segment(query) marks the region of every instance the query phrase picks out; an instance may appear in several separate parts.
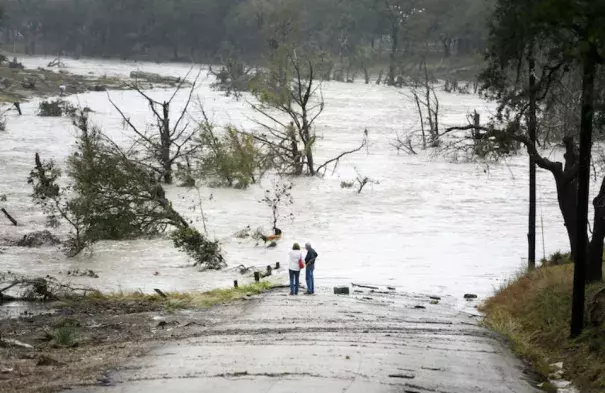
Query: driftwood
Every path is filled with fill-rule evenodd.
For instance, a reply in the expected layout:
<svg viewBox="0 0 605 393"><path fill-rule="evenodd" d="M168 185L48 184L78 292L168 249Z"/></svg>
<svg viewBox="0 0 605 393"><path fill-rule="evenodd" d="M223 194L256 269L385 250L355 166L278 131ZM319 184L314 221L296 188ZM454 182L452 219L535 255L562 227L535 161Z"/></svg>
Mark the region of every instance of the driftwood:
<svg viewBox="0 0 605 393"><path fill-rule="evenodd" d="M376 290L380 289L378 287L363 285L353 283L351 284L354 288L355 287L370 289Z"/></svg>
<svg viewBox="0 0 605 393"><path fill-rule="evenodd" d="M12 223L15 226L19 225L18 224L18 222L7 212L5 208L1 208L3 209L0 209L4 214Z"/></svg>
<svg viewBox="0 0 605 393"><path fill-rule="evenodd" d="M167 298L168 297L164 292L159 289L155 288L154 291L163 298Z"/></svg>
<svg viewBox="0 0 605 393"><path fill-rule="evenodd" d="M54 67L65 68L65 64L62 62L61 57L62 56L59 56L47 64L47 67L50 68Z"/></svg>
<svg viewBox="0 0 605 393"><path fill-rule="evenodd" d="M27 301L36 301L40 300L44 301L55 300L72 296L84 296L95 291L93 288L85 287L75 287L68 284L64 284L55 278L50 276L34 278L18 277L11 273L4 273L0 282L0 297L4 301L12 301L16 300ZM4 293L14 288L19 288L21 291L20 295L13 297Z"/></svg>
<svg viewBox="0 0 605 393"><path fill-rule="evenodd" d="M9 339L0 339L0 343L10 346L16 346L28 349L32 349L34 348L32 345L18 341L19 340Z"/></svg>
<svg viewBox="0 0 605 393"><path fill-rule="evenodd" d="M249 272L249 271L254 268L252 266L248 267L247 267L242 264L241 264L236 267L231 268L228 270L239 270L239 273L243 275Z"/></svg>

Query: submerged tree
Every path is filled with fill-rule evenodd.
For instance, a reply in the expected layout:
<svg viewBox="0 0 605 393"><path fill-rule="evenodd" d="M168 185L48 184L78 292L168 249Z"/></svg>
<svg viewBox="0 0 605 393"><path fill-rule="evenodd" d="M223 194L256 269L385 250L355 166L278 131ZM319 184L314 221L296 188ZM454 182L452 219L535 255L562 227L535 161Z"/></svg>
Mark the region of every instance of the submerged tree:
<svg viewBox="0 0 605 393"><path fill-rule="evenodd" d="M61 176L61 171L53 161L43 161L40 157L38 153L35 154L35 166L28 178L28 183L32 185L33 191L32 197L35 204L40 206L47 219L47 226L54 228L59 227L63 221L70 225L69 237L64 249L65 253L69 256L76 256L92 243L93 241L86 236L86 229L83 214L78 203L69 199L70 186L63 187L58 184L58 181Z"/></svg>
<svg viewBox="0 0 605 393"><path fill-rule="evenodd" d="M223 260L219 253L212 258L208 257L208 244L213 243L191 227L188 221L174 209L162 186L155 177L153 171L139 163L131 152L126 152L101 133L99 128L90 125L86 112L80 111L72 119L79 132L75 152L69 157L67 173L70 181L66 187L57 185L61 173L52 162L43 162L36 155L36 166L29 178L34 190L34 200L41 205L51 224L56 226L62 221L69 223L73 229L68 242L68 256L74 256L101 240L122 240L160 235L169 228L174 228L178 231L188 230L189 235L184 238L176 234L175 246L186 249L187 253L200 252L195 262L210 268L221 268ZM221 251L218 247L212 246L212 250Z"/></svg>
<svg viewBox="0 0 605 393"><path fill-rule="evenodd" d="M110 102L119 113L125 123L135 134L138 145L142 147L144 157L139 161L149 167L161 177L164 183L173 184L173 170L176 163L188 156L199 147L191 143L196 134L196 129L190 126L190 122L186 117L201 70L200 70L192 83L188 93L188 97L175 122L171 122L171 106L178 93L187 83L188 74L182 79L169 99L161 102L151 97L136 83L132 84L131 88L147 101L155 122L154 128L151 132L146 128L144 129L135 125L131 120L110 98Z"/></svg>
<svg viewBox="0 0 605 393"><path fill-rule="evenodd" d="M272 166L271 155L266 152L255 138L248 134L240 131L232 126L228 126L221 130L217 130L215 126L203 112L204 119L199 125L199 134L195 141L200 147L193 153L191 161L191 174L194 179L201 179L209 181L209 185L234 187L244 189L259 181L266 171Z"/></svg>
<svg viewBox="0 0 605 393"><path fill-rule="evenodd" d="M331 68L331 61L324 52L305 53L302 49L283 48L272 60L272 66L255 81L253 92L260 104L252 104L253 109L263 116L268 122L257 121L264 131L250 134L270 150L275 164L279 172L299 176L304 174L314 176L331 163L337 162L344 156L361 150L366 144L365 138L360 146L320 165L316 164L314 154L317 138L315 130L315 123L324 110L324 102L321 90L323 78ZM273 114L270 110L277 110L279 114L288 118L289 122L282 121L280 116Z"/></svg>
<svg viewBox="0 0 605 393"><path fill-rule="evenodd" d="M274 124L268 125L264 123L259 123L267 133L255 134L256 138L271 149L278 161L277 165L281 172L288 173L298 176L302 175L305 170L310 175L315 175L316 169L313 152L316 139L314 123L324 110L324 103L321 94L321 78L317 73L326 60L321 54L317 59L312 59L303 54L294 50L286 52L283 56L275 56L271 68L261 76L254 87L253 93L261 104L252 104L252 108ZM289 118L289 124L284 123L269 111L274 108Z"/></svg>
<svg viewBox="0 0 605 393"><path fill-rule="evenodd" d="M282 217L282 208L292 205L294 201L291 191L292 191L294 184L287 182L283 182L279 180L275 180L272 185L272 188L266 190L263 198L259 202L263 203L271 209L272 217L272 227L276 230L280 218Z"/></svg>

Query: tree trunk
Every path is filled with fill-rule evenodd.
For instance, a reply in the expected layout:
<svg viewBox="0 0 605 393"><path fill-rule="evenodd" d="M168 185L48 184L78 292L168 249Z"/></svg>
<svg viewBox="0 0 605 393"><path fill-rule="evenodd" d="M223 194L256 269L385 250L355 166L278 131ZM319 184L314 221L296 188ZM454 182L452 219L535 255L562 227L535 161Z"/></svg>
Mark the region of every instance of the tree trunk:
<svg viewBox="0 0 605 393"><path fill-rule="evenodd" d="M590 243L589 250L588 263L587 282L592 283L602 281L602 269L604 245L605 233L605 178L604 176L599 194L597 196L593 201L594 211L594 225L592 239Z"/></svg>
<svg viewBox="0 0 605 393"><path fill-rule="evenodd" d="M15 226L19 225L18 224L18 223L8 212L5 208L1 208L0 211L2 211L8 220Z"/></svg>
<svg viewBox="0 0 605 393"><path fill-rule="evenodd" d="M173 59L174 61L178 61L179 57L179 48L178 41L177 43L173 43L172 47L173 51Z"/></svg>
<svg viewBox="0 0 605 393"><path fill-rule="evenodd" d="M162 103L163 115L160 132L161 134L161 159L164 173L163 174L165 184L172 184L173 182L172 163L170 155L171 142L170 133L169 106L168 102Z"/></svg>
<svg viewBox="0 0 605 393"><path fill-rule="evenodd" d="M303 116L303 136L302 134L303 139L307 164L308 174L311 176L315 176L316 172L314 167L313 146L313 138L311 138L311 133L309 129L310 127L307 121L306 111L305 109Z"/></svg>
<svg viewBox="0 0 605 393"><path fill-rule="evenodd" d="M304 170L303 165L302 155L298 149L298 145L296 140L291 140L292 146L292 151L294 163L294 176L302 176Z"/></svg>
<svg viewBox="0 0 605 393"><path fill-rule="evenodd" d="M391 31L391 38L392 42L391 49L389 69L388 80L388 86L395 86L396 72L396 64L398 45L398 41L399 29L397 25L393 24Z"/></svg>
<svg viewBox="0 0 605 393"><path fill-rule="evenodd" d="M441 38L442 46L443 44L444 56L446 58L450 58L451 56L451 39L447 38Z"/></svg>
<svg viewBox="0 0 605 393"><path fill-rule="evenodd" d="M536 163L534 157L530 154L529 161L529 191L528 244L528 270L534 270L536 263ZM536 140L536 133L537 125L536 114L537 106L535 68L535 61L533 53L533 45L529 50L528 60L529 66L529 99L530 103L529 114L529 138L532 145L535 146Z"/></svg>
<svg viewBox="0 0 605 393"><path fill-rule="evenodd" d="M426 139L426 134L424 124L424 118L423 113L418 95L415 92L414 96L417 107L418 112L421 126L422 137L423 145L423 150L426 150L427 146Z"/></svg>
<svg viewBox="0 0 605 393"><path fill-rule="evenodd" d="M555 177L559 207L563 217L570 244L570 249L572 257L575 260L577 253L577 235L576 237L577 223L576 204L577 198L577 182L575 176L572 180L568 180L561 177Z"/></svg>
<svg viewBox="0 0 605 393"><path fill-rule="evenodd" d="M315 172L313 155L311 150L311 146L309 146L304 149L306 149L306 153L307 165L310 177L311 176L315 176L316 172Z"/></svg>
<svg viewBox="0 0 605 393"><path fill-rule="evenodd" d="M382 82L383 73L383 69L381 69L379 73L378 77L376 81L376 85L380 85Z"/></svg>
<svg viewBox="0 0 605 393"><path fill-rule="evenodd" d="M583 40L589 45L583 56L582 108L581 109L580 150L578 176L577 221L577 244L581 245L587 242L588 201L589 197L590 169L594 108L594 82L595 78L597 50L595 42L589 39L589 32L587 31ZM571 324L571 337L576 338L582 333L584 325L585 289L587 262L587 247L580 246L577 250L577 256L574 262L574 277Z"/></svg>

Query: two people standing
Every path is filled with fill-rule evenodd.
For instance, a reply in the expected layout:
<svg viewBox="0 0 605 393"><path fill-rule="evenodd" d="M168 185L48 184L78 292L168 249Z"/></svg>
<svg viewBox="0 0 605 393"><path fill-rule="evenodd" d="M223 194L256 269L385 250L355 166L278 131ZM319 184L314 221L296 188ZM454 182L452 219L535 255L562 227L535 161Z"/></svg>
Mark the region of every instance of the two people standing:
<svg viewBox="0 0 605 393"><path fill-rule="evenodd" d="M307 290L306 294L314 294L314 276L315 262L318 255L316 251L312 248L310 243L306 243L305 248L307 252L303 262L303 256L299 244L295 243L292 249L289 253L289 266L290 288L290 295L298 295L300 280L300 271L306 266L306 278Z"/></svg>

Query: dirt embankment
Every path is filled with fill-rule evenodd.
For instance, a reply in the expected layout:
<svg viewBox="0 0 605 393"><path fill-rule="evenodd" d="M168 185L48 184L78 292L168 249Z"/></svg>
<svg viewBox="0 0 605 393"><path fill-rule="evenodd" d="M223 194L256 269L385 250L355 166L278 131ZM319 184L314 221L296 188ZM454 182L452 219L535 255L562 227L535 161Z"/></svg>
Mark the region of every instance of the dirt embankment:
<svg viewBox="0 0 605 393"><path fill-rule="evenodd" d="M73 94L82 93L90 91L104 91L108 89L125 89L123 82L119 78L97 77L89 77L72 74L60 69L56 70L46 69L41 68L35 69L27 69L11 68L6 64L0 64L0 103L4 102L6 103L21 102L36 97L40 97L56 95L60 94L59 86L63 85L66 87L65 94Z"/></svg>
<svg viewBox="0 0 605 393"><path fill-rule="evenodd" d="M155 87L164 88L174 87L182 81L178 78L150 73L133 71L130 78L89 75L78 75L70 73L58 65L52 67L29 69L20 67L18 61L11 66L10 62L0 62L0 104L7 103L21 102L36 97L56 96L61 94L60 86L65 86L64 95L78 94L93 91L122 90L130 90L135 82L140 88L147 89Z"/></svg>
<svg viewBox="0 0 605 393"><path fill-rule="evenodd" d="M159 295L152 296L139 294L105 296L97 294L91 296L48 304L52 309L49 313L36 315L24 314L17 318L0 320L0 391L4 393L46 393L55 392L77 385L103 384L105 371L116 367L130 357L145 353L150 347L169 341L195 337L208 324L212 323L208 315L208 307L235 301L244 301L270 288L269 284L261 283L229 290L219 290L196 294L167 294L166 298Z"/></svg>

